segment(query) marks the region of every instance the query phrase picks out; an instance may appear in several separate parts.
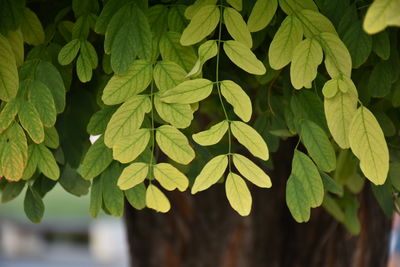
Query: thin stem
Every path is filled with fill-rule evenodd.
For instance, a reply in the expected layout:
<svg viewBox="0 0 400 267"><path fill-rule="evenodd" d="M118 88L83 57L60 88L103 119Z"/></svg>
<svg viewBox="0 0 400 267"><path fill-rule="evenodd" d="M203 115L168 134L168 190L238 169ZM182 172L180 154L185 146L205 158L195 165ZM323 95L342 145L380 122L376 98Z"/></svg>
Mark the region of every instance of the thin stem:
<svg viewBox="0 0 400 267"><path fill-rule="evenodd" d="M220 87L219 77L219 73L220 53L221 49L222 21L222 15L223 17L222 10L222 0L220 0L220 17L218 33L217 46L216 68L216 84L220 102L224 113L225 117L229 124L228 131L228 157L230 157L232 153L231 152L231 133L230 120L226 111L226 109L223 101L221 92ZM229 172L231 172L231 161L232 160L228 159L229 168Z"/></svg>

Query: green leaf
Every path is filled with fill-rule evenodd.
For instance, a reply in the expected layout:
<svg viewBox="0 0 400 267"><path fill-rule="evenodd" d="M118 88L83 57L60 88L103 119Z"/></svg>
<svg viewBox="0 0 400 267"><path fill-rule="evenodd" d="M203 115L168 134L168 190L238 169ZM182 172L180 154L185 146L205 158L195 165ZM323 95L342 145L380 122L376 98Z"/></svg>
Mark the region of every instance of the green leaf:
<svg viewBox="0 0 400 267"><path fill-rule="evenodd" d="M173 61L182 67L187 72L191 70L197 59L194 49L192 46L185 47L180 44L180 40L181 36L178 32L166 32L161 38L159 43L159 47L162 58L165 60Z"/></svg>
<svg viewBox="0 0 400 267"><path fill-rule="evenodd" d="M263 75L266 71L264 64L259 60L257 58L253 52L247 47L243 44L237 41L230 40L224 42L223 48L229 59L236 65L247 72L253 74L258 75Z"/></svg>
<svg viewBox="0 0 400 267"><path fill-rule="evenodd" d="M24 209L25 213L30 220L35 223L40 223L43 217L45 208L42 199L38 193L30 186L28 186L24 200Z"/></svg>
<svg viewBox="0 0 400 267"><path fill-rule="evenodd" d="M107 1L103 7L102 11L101 12L96 21L95 29L94 29L96 33L103 34L105 34L107 27L115 13L129 1L127 0L114 0L112 1Z"/></svg>
<svg viewBox="0 0 400 267"><path fill-rule="evenodd" d="M78 77L80 81L84 83L90 81L92 77L92 63L90 57L85 54L81 53L78 57L76 64L76 72Z"/></svg>
<svg viewBox="0 0 400 267"><path fill-rule="evenodd" d="M113 147L113 158L123 163L128 163L134 160L144 151L147 146L150 139L150 133L149 129L139 129L132 134L119 139L115 143Z"/></svg>
<svg viewBox="0 0 400 267"><path fill-rule="evenodd" d="M190 80L182 82L182 83L175 87L166 91L163 91L160 95L160 100L167 103L191 104L192 103L198 102L206 98L211 94L213 87L213 82L206 79L200 78L198 79Z"/></svg>
<svg viewBox="0 0 400 267"><path fill-rule="evenodd" d="M159 116L165 121L178 128L186 128L190 125L193 118L193 113L191 108L189 104L173 104L165 103L161 101L158 94L154 96L154 105Z"/></svg>
<svg viewBox="0 0 400 267"><path fill-rule="evenodd" d="M38 144L40 145L36 145L34 152L36 154L37 160L37 166L40 171L47 177L53 180L58 180L58 179L60 175L60 170L58 165L55 160L53 153L44 145L42 144Z"/></svg>
<svg viewBox="0 0 400 267"><path fill-rule="evenodd" d="M275 14L278 6L278 1L276 0L257 0L249 16L247 24L250 31L251 32L257 32L263 29L268 25Z"/></svg>
<svg viewBox="0 0 400 267"><path fill-rule="evenodd" d="M328 195L325 195L324 200L322 205L325 210L330 214L338 221L342 223L344 222L344 216L345 218L344 212L339 205L336 200Z"/></svg>
<svg viewBox="0 0 400 267"><path fill-rule="evenodd" d="M242 0L227 0L228 5L229 4L236 9L236 10L241 11L243 6Z"/></svg>
<svg viewBox="0 0 400 267"><path fill-rule="evenodd" d="M163 126L158 127L156 131L156 140L158 145L162 152L166 154L170 158L175 161L182 164L188 164L195 158L195 153L191 146L190 146L186 136L173 126L165 125L161 125Z"/></svg>
<svg viewBox="0 0 400 267"><path fill-rule="evenodd" d="M351 76L352 62L351 56L344 43L340 40L338 36L332 33L327 32L323 32L318 36L316 37L320 43L320 44L324 51L325 55L325 65L329 75L333 78L337 78L338 76L343 75L349 77Z"/></svg>
<svg viewBox="0 0 400 267"><path fill-rule="evenodd" d="M64 46L60 51L58 55L58 62L62 65L67 65L71 63L75 58L80 50L81 42L79 39L73 39Z"/></svg>
<svg viewBox="0 0 400 267"><path fill-rule="evenodd" d="M200 145L204 146L208 146L216 144L220 141L227 131L229 126L229 125L228 121L224 120L224 121L218 123L212 126L207 130L197 133L192 135L193 140Z"/></svg>
<svg viewBox="0 0 400 267"><path fill-rule="evenodd" d="M338 35L331 21L326 17L316 10L304 9L294 14L301 22L303 24L304 34L307 38L311 38L322 33L330 33L336 36Z"/></svg>
<svg viewBox="0 0 400 267"><path fill-rule="evenodd" d="M29 83L29 100L34 106L39 114L41 120L44 126L49 127L54 126L56 119L56 109L54 100L49 88L43 83L36 80L34 80Z"/></svg>
<svg viewBox="0 0 400 267"><path fill-rule="evenodd" d="M45 138L43 125L40 119L39 113L38 112L32 103L28 102L25 102L21 104L21 106L18 115L19 120L23 128L26 130L33 141L38 144L44 142L44 136Z"/></svg>
<svg viewBox="0 0 400 267"><path fill-rule="evenodd" d="M152 77L152 64L143 60L135 60L129 69L127 73L122 75L116 74L111 78L104 89L103 93L102 98L105 104L110 105L118 104L123 102L135 95L145 90L150 84Z"/></svg>
<svg viewBox="0 0 400 267"><path fill-rule="evenodd" d="M321 205L323 200L324 194L324 190L322 180L319 173L317 168L310 158L305 154L295 149L292 165L292 171L291 175L294 175L302 184L304 189L304 193L307 194L308 201L311 207L317 207Z"/></svg>
<svg viewBox="0 0 400 267"><path fill-rule="evenodd" d="M182 82L183 82L186 76L186 71L175 62L166 60L162 60L157 63L154 69L153 75L154 81L157 87L161 91L165 91L175 87Z"/></svg>
<svg viewBox="0 0 400 267"><path fill-rule="evenodd" d="M91 187L91 182L83 179L78 173L76 169L72 168L68 163L66 163L64 168L63 169L60 177L58 181L63 188L68 192L78 197L86 195L89 191L90 185Z"/></svg>
<svg viewBox="0 0 400 267"><path fill-rule="evenodd" d="M145 163L140 162L136 162L131 164L123 170L120 176L119 175L117 186L122 190L126 190L136 186L137 185L143 182L146 178L148 174L149 170L149 165Z"/></svg>
<svg viewBox="0 0 400 267"><path fill-rule="evenodd" d="M389 157L388 148L381 127L372 113L365 107L361 106L354 115L351 124L349 134L349 141L352 152L355 154L360 161L360 167L365 176L376 185L384 184L389 170Z"/></svg>
<svg viewBox="0 0 400 267"><path fill-rule="evenodd" d="M90 201L89 212L91 217L96 218L98 215L101 209L103 202L103 196L102 198L103 190L103 185L102 176L101 176L94 178L91 187L90 197Z"/></svg>
<svg viewBox="0 0 400 267"><path fill-rule="evenodd" d="M105 209L113 216L121 217L124 212L124 193L118 188L117 183L119 177L121 173L121 167L117 164L112 164L101 174L102 180L101 178L103 184L102 189L103 201Z"/></svg>
<svg viewBox="0 0 400 267"><path fill-rule="evenodd" d="M375 0L369 7L365 17L363 26L365 31L369 34L372 34L380 32L388 26L400 26L400 18L398 15L400 12L400 2L396 0L392 1L393 0Z"/></svg>
<svg viewBox="0 0 400 267"><path fill-rule="evenodd" d="M25 1L21 0L4 0L1 2L0 17L0 32L3 33L8 31L17 29L21 22L22 18L22 16L25 4Z"/></svg>
<svg viewBox="0 0 400 267"><path fill-rule="evenodd" d="M366 62L372 50L372 37L364 32L362 28L361 22L357 22L352 24L343 35L343 41L349 51L351 55L353 65L354 69L359 67Z"/></svg>
<svg viewBox="0 0 400 267"><path fill-rule="evenodd" d="M150 184L147 189L146 192L146 206L159 212L165 213L169 211L171 206L170 207L170 203L168 199L165 195L159 188L152 184Z"/></svg>
<svg viewBox="0 0 400 267"><path fill-rule="evenodd" d="M372 71L369 77L368 84L368 90L371 96L374 97L384 97L390 93L392 85L391 79L391 69L394 67L389 63L384 61L378 63L374 66Z"/></svg>
<svg viewBox="0 0 400 267"><path fill-rule="evenodd" d="M263 170L250 160L244 156L239 154L235 153L232 158L235 166L241 175L242 175L251 182L259 187L264 188L270 188L272 185L270 178Z"/></svg>
<svg viewBox="0 0 400 267"><path fill-rule="evenodd" d="M217 55L218 49L217 44L215 40L208 40L199 46L198 51L199 59L198 59L193 67L187 75L186 77L189 77L198 75L201 71L202 67L205 63L205 62L214 57Z"/></svg>
<svg viewBox="0 0 400 267"><path fill-rule="evenodd" d="M335 152L328 138L323 129L313 122L308 120L304 120L301 124L301 131L300 136L303 143L312 159L313 159L319 168L320 169L326 172L332 172L336 167L336 157Z"/></svg>
<svg viewBox="0 0 400 267"><path fill-rule="evenodd" d="M272 68L278 70L289 64L292 59L293 52L295 48L302 39L303 37L303 27L300 21L294 16L287 16L282 23L271 42L268 52L269 63Z"/></svg>
<svg viewBox="0 0 400 267"><path fill-rule="evenodd" d="M24 41L29 44L32 45L39 45L45 42L45 34L42 26L40 21L34 12L28 8L25 7L23 13L23 17L21 25L21 30L23 34Z"/></svg>
<svg viewBox="0 0 400 267"><path fill-rule="evenodd" d="M47 86L51 93L53 97L57 113L61 113L65 109L66 101L66 95L64 82L62 77L60 73L56 67L52 63L45 61L40 61L37 65L35 73L35 79L40 81Z"/></svg>
<svg viewBox="0 0 400 267"><path fill-rule="evenodd" d="M182 192L186 190L189 184L189 181L187 177L181 172L176 168L170 164L166 163L160 163L155 165L154 164L153 170L154 178L159 182L162 187L169 191L171 191L175 189L177 189Z"/></svg>
<svg viewBox="0 0 400 267"><path fill-rule="evenodd" d="M334 97L329 98L325 96L324 104L325 114L328 126L333 138L339 146L343 149L349 148L349 135L350 125L356 111L358 98L356 89L353 83L350 79L344 79L341 83L337 83L341 80L330 80L325 84L324 89L330 83L337 88L337 92ZM343 89L339 89L340 85L347 88L347 92L343 92Z"/></svg>
<svg viewBox="0 0 400 267"><path fill-rule="evenodd" d="M145 200L146 194L146 188L144 184L142 183L134 187L124 191L125 196L131 206L138 210L145 208L146 204L146 198Z"/></svg>
<svg viewBox="0 0 400 267"><path fill-rule="evenodd" d="M293 52L292 61L290 68L290 75L292 84L295 89L301 89L302 87L311 88L311 82L316 78L317 74L317 70L318 66L322 63L323 55L322 49L318 41L314 38L308 38L298 43Z"/></svg>
<svg viewBox="0 0 400 267"><path fill-rule="evenodd" d="M264 140L261 136L255 129L248 125L242 122L238 121L232 121L230 127L231 125L231 130L233 135L238 141L241 144L248 149L250 153L259 158L263 160L268 160L269 154L267 145Z"/></svg>
<svg viewBox="0 0 400 267"><path fill-rule="evenodd" d="M17 94L19 83L17 67L15 58L11 47L9 42L4 36L0 34L0 99L7 102L14 98Z"/></svg>
<svg viewBox="0 0 400 267"><path fill-rule="evenodd" d="M98 64L98 59L96 51L92 44L86 40L81 40L80 51L80 53L86 57L87 57L90 62L91 68L93 69L97 68Z"/></svg>
<svg viewBox="0 0 400 267"><path fill-rule="evenodd" d="M39 154L35 153L35 144L30 144L28 147L28 154L27 161L23 174L22 179L26 180L32 177L36 171L38 159L38 155Z"/></svg>
<svg viewBox="0 0 400 267"><path fill-rule="evenodd" d="M390 40L389 35L387 31L384 31L379 33L372 36L372 41L373 41L372 45L372 49L378 56L384 60L385 60L389 59L390 55Z"/></svg>
<svg viewBox="0 0 400 267"><path fill-rule="evenodd" d="M344 191L342 186L338 185L334 179L332 178L327 174L323 172L320 172L320 173L324 187L324 189L330 192L339 196L343 196Z"/></svg>
<svg viewBox="0 0 400 267"><path fill-rule="evenodd" d="M219 22L220 18L220 12L219 8L215 5L208 5L201 7L198 11L193 17L190 23L185 29L182 34L180 41L181 45L187 46L195 44L201 41L211 33L216 27Z"/></svg>
<svg viewBox="0 0 400 267"><path fill-rule="evenodd" d="M89 122L87 126L87 132L92 135L99 135L104 133L106 129L107 125L115 111L116 111L117 107L113 106L106 106L92 115Z"/></svg>
<svg viewBox="0 0 400 267"><path fill-rule="evenodd" d="M18 182L8 182L2 190L1 197L1 203L5 203L10 201L14 199L20 194L23 189L25 185L25 183L24 181L20 181Z"/></svg>
<svg viewBox="0 0 400 267"><path fill-rule="evenodd" d="M112 150L105 146L103 137L100 137L89 149L84 157L83 161L79 167L78 172L86 179L92 179L97 176L101 173L109 166L113 159L112 156Z"/></svg>
<svg viewBox="0 0 400 267"><path fill-rule="evenodd" d="M305 190L302 182L295 176L292 173L287 181L286 188L286 202L289 209L294 219L299 223L306 222L310 219L310 205L308 195Z"/></svg>
<svg viewBox="0 0 400 267"><path fill-rule="evenodd" d="M187 22L187 20L184 15L186 7L185 5L175 5L170 7L168 15L168 26L170 30L170 31L177 32L182 32L186 26Z"/></svg>
<svg viewBox="0 0 400 267"><path fill-rule="evenodd" d="M242 216L246 216L250 214L252 203L252 199L251 194L244 180L240 176L232 172L228 174L225 184L225 188L227 197L232 208L238 212Z"/></svg>
<svg viewBox="0 0 400 267"><path fill-rule="evenodd" d="M225 80L220 82L221 91L222 95L223 95L227 102L231 104L236 115L244 121L247 122L251 119L252 111L252 104L250 98L240 86L234 82L229 80Z"/></svg>
<svg viewBox="0 0 400 267"><path fill-rule="evenodd" d="M248 47L251 48L253 44L252 38L249 30L246 23L245 22L239 12L232 8L226 8L225 7L223 17L224 15L224 22L229 33L232 37L235 40L244 44Z"/></svg>
<svg viewBox="0 0 400 267"><path fill-rule="evenodd" d="M191 191L192 194L202 191L207 189L218 181L224 173L228 165L228 159L227 155L218 155L213 158L208 162L205 165L198 176L196 177L193 185Z"/></svg>
<svg viewBox="0 0 400 267"><path fill-rule="evenodd" d="M3 109L0 114L0 133L6 130L11 124L14 120L18 112L20 107L20 103L18 99L12 99L10 102L6 103Z"/></svg>
<svg viewBox="0 0 400 267"><path fill-rule="evenodd" d="M296 0L280 0L279 3L279 4L281 8L285 13L289 15L293 13L296 13L296 11L300 11L306 9L317 11L318 11L318 7L317 6L314 2L313 0L304 0L300 1Z"/></svg>
<svg viewBox="0 0 400 267"><path fill-rule="evenodd" d="M142 95L138 95L129 99L128 101L121 105L113 115L106 128L104 141L107 146L110 147L114 146L118 139L122 138L126 135L133 134L141 125L144 119L144 114L150 112L151 108L151 103L149 97Z"/></svg>

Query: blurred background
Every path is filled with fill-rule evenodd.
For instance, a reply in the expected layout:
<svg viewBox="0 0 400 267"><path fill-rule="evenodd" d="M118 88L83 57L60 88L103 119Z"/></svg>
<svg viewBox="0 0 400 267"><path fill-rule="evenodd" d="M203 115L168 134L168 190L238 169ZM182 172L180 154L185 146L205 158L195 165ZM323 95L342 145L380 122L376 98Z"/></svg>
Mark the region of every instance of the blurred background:
<svg viewBox="0 0 400 267"><path fill-rule="evenodd" d="M23 193L16 200L0 205L0 267L7 267L55 267L73 266L78 267L128 267L128 250L125 238L125 230L122 219L104 215L96 219L89 218L89 196L77 197L67 193L58 183L55 188L48 193L44 199L46 209L43 221L39 224L33 224L26 217L23 210Z"/></svg>

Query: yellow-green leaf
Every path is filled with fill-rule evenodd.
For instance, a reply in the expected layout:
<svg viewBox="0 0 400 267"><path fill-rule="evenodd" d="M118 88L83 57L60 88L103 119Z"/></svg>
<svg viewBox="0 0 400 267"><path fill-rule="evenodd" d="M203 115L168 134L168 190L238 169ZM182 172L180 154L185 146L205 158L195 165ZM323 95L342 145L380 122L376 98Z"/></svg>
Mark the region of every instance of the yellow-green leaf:
<svg viewBox="0 0 400 267"><path fill-rule="evenodd" d="M301 139L309 154L321 171L330 172L334 170L336 166L336 157L335 152L324 130L315 123L309 120L303 120L301 123L301 130L300 135Z"/></svg>
<svg viewBox="0 0 400 267"><path fill-rule="evenodd" d="M298 11L305 10L303 9L318 11L318 7L317 6L314 2L314 0L303 0L299 1L297 0L279 0L279 4L281 9L288 15L289 15Z"/></svg>
<svg viewBox="0 0 400 267"><path fill-rule="evenodd" d="M237 10L240 11L242 10L242 6L243 6L242 0L227 0L227 3L233 7Z"/></svg>
<svg viewBox="0 0 400 267"><path fill-rule="evenodd" d="M302 40L303 36L303 24L293 15L289 15L291 16L287 16L281 24L272 41L271 42L268 52L269 63L272 68L278 70L289 64L292 59L293 52L298 43Z"/></svg>
<svg viewBox="0 0 400 267"><path fill-rule="evenodd" d="M211 94L213 86L213 82L206 79L200 78L197 79L185 81L173 88L162 92L160 96L161 101L168 103L190 104L193 103L198 102L206 98Z"/></svg>
<svg viewBox="0 0 400 267"><path fill-rule="evenodd" d="M161 186L167 190L171 191L177 188L178 190L182 192L186 190L189 184L188 178L181 172L176 168L170 164L166 163L159 163L154 166L153 169L154 178L161 184Z"/></svg>
<svg viewBox="0 0 400 267"><path fill-rule="evenodd" d="M232 208L238 212L242 216L246 216L250 214L252 203L252 197L250 192L244 180L240 176L232 172L228 174L225 184L225 188L227 197Z"/></svg>
<svg viewBox="0 0 400 267"><path fill-rule="evenodd" d="M240 173L243 176L251 182L259 187L266 188L270 188L272 185L270 178L263 170L250 160L244 156L239 154L235 153L232 158L234 164L236 168Z"/></svg>
<svg viewBox="0 0 400 267"><path fill-rule="evenodd" d="M55 127L51 127L49 128L45 127L44 130L45 135L44 144L46 146L53 149L57 149L59 146L59 136Z"/></svg>
<svg viewBox="0 0 400 267"><path fill-rule="evenodd" d="M253 128L245 123L238 121L231 121L231 128L233 136L238 140L238 142L248 149L250 153L259 158L263 160L268 160L269 154L267 145L264 140L258 132Z"/></svg>
<svg viewBox="0 0 400 267"><path fill-rule="evenodd" d="M170 207L170 203L168 199L165 195L159 188L152 184L150 184L147 189L146 192L146 206L159 212L165 213L169 211L171 206Z"/></svg>
<svg viewBox="0 0 400 267"><path fill-rule="evenodd" d="M126 190L131 188L143 182L146 178L148 174L149 169L149 165L145 163L140 162L136 162L131 164L127 167L125 167L120 176L117 183L118 187L122 190Z"/></svg>
<svg viewBox="0 0 400 267"><path fill-rule="evenodd" d="M186 77L188 77L195 76L199 74L204 63L208 60L212 58L217 55L218 50L216 41L214 40L208 40L199 46L198 51L198 55L199 57L195 64Z"/></svg>
<svg viewBox="0 0 400 267"><path fill-rule="evenodd" d="M302 183L297 177L292 174L287 181L286 188L286 202L289 209L293 217L296 221L300 223L309 221L310 215L310 205L309 200Z"/></svg>
<svg viewBox="0 0 400 267"><path fill-rule="evenodd" d="M18 99L16 98L14 98L4 106L3 110L1 110L0 117L0 133L1 133L7 129L11 124L14 120L16 115L18 112L20 107L20 103Z"/></svg>
<svg viewBox="0 0 400 267"><path fill-rule="evenodd" d="M223 48L225 52L231 61L236 65L247 72L253 74L258 75L263 75L266 71L264 64L259 60L257 58L253 52L245 45L237 41L230 40L224 42Z"/></svg>
<svg viewBox="0 0 400 267"><path fill-rule="evenodd" d="M45 42L45 34L42 25L40 21L34 12L28 8L25 7L23 13L23 17L21 25L21 30L23 34L24 41L29 44L32 45L39 45Z"/></svg>
<svg viewBox="0 0 400 267"><path fill-rule="evenodd" d="M201 8L193 17L190 23L185 29L182 34L180 41L182 45L187 46L195 44L201 41L213 31L216 27L220 19L220 12L219 8L215 5L206 5Z"/></svg>
<svg viewBox="0 0 400 267"><path fill-rule="evenodd" d="M248 47L251 48L253 44L251 35L246 23L245 22L239 12L232 8L225 8L224 11L224 22L229 33L232 37L235 40L244 44Z"/></svg>
<svg viewBox="0 0 400 267"><path fill-rule="evenodd" d="M167 125L163 125L158 127L156 133L156 140L158 145L162 152L166 154L170 158L175 161L182 164L187 164L191 162L195 157L195 153L191 146L190 146L186 136L173 126Z"/></svg>
<svg viewBox="0 0 400 267"><path fill-rule="evenodd" d="M157 87L160 91L165 91L169 89L173 88L182 82L183 82L187 74L185 70L177 64L175 62L166 60L162 60L157 63L154 69L153 74L154 80Z"/></svg>
<svg viewBox="0 0 400 267"><path fill-rule="evenodd" d="M324 194L324 190L323 183L317 168L310 158L305 154L295 149L292 165L292 171L291 175L293 175L303 184L304 194L307 194L309 202L310 207L317 207L321 205L323 200Z"/></svg>
<svg viewBox="0 0 400 267"><path fill-rule="evenodd" d="M80 54L77 59L76 64L76 72L79 79L82 83L85 83L91 80L93 72L92 69L92 64L91 60L86 54L80 53Z"/></svg>
<svg viewBox="0 0 400 267"><path fill-rule="evenodd" d="M236 115L244 121L247 122L251 119L252 111L252 104L250 98L240 86L234 82L229 80L225 80L220 82L221 91L222 95L223 95L227 102L231 104Z"/></svg>
<svg viewBox="0 0 400 267"><path fill-rule="evenodd" d="M106 128L104 142L108 147L112 147L116 143L118 139L124 136L133 134L141 125L144 119L144 114L150 112L151 108L151 102L149 97L142 95L138 95L131 98L126 102L120 106L111 118Z"/></svg>
<svg viewBox="0 0 400 267"><path fill-rule="evenodd" d="M383 30L388 26L400 26L400 1L396 0L374 0L372 4L369 7L365 17L363 26L365 31L370 34L374 34L379 32Z"/></svg>
<svg viewBox="0 0 400 267"><path fill-rule="evenodd" d="M349 79L343 81L343 83L338 84L337 80L331 80L326 83L323 90L324 94L328 91L336 91L334 94L332 93L328 95L335 95L329 98L330 97L325 96L324 105L325 114L328 126L333 138L339 146L343 149L349 148L349 131L351 122L355 114L357 107L358 98L356 89L353 82ZM347 92L339 89L340 84L347 87ZM329 87L333 87L333 89L329 89Z"/></svg>
<svg viewBox="0 0 400 267"><path fill-rule="evenodd" d="M165 121L178 128L186 128L190 125L193 118L193 113L191 108L189 104L185 104L165 103L161 101L159 96L157 93L154 97L154 105L157 112L161 118Z"/></svg>
<svg viewBox="0 0 400 267"><path fill-rule="evenodd" d="M298 43L293 52L292 61L290 68L290 76L292 84L295 89L301 89L302 87L311 88L311 82L316 78L317 74L317 70L318 66L322 63L323 55L322 49L318 41L314 38L308 38Z"/></svg>
<svg viewBox="0 0 400 267"><path fill-rule="evenodd" d="M200 173L195 179L194 183L192 187L191 192L193 194L207 189L218 181L224 173L228 165L228 159L227 155L220 155L211 159L203 168Z"/></svg>
<svg viewBox="0 0 400 267"><path fill-rule="evenodd" d="M15 59L18 67L22 65L24 61L24 45L22 33L20 29L18 29L13 31L9 31L7 34L7 38L9 42L11 48L14 54Z"/></svg>
<svg viewBox="0 0 400 267"><path fill-rule="evenodd" d="M277 9L278 5L278 1L276 0L257 0L249 16L247 24L250 31L251 32L256 32L261 30L265 28L269 23L273 17Z"/></svg>
<svg viewBox="0 0 400 267"><path fill-rule="evenodd" d="M192 19L194 15L196 15L201 8L207 5L215 5L217 2L217 0L196 0L193 4L187 7L184 13L184 16L188 19Z"/></svg>
<svg viewBox="0 0 400 267"><path fill-rule="evenodd" d="M134 160L144 151L147 146L150 139L150 133L149 129L139 129L131 134L127 136L123 136L116 141L113 147L113 158L123 163L128 163Z"/></svg>
<svg viewBox="0 0 400 267"><path fill-rule="evenodd" d="M4 36L0 34L0 99L7 102L14 98L17 94L18 89L19 85L19 81L16 60L9 42Z"/></svg>
<svg viewBox="0 0 400 267"><path fill-rule="evenodd" d="M143 60L135 60L126 74L118 75L120 74L115 74L109 81L104 89L103 93L102 98L105 104L110 105L118 104L124 102L129 98L141 92L146 89L149 85L151 81L152 77L152 64Z"/></svg>
<svg viewBox="0 0 400 267"><path fill-rule="evenodd" d="M58 180L58 179L60 175L60 170L57 163L56 162L53 153L43 144L38 144L40 145L36 145L35 152L33 152L37 154L37 166L40 171L47 177L53 180Z"/></svg>
<svg viewBox="0 0 400 267"><path fill-rule="evenodd" d="M33 104L29 102L23 102L20 107L20 109L18 113L18 117L21 124L24 129L26 130L33 141L38 144L43 142L44 140L45 135L44 134L44 130L42 122L41 122L39 114Z"/></svg>
<svg viewBox="0 0 400 267"><path fill-rule="evenodd" d="M212 126L207 130L197 133L192 135L193 140L200 145L204 146L208 146L213 145L219 142L225 134L228 129L229 125L229 123L225 120L223 121L218 123Z"/></svg>
<svg viewBox="0 0 400 267"><path fill-rule="evenodd" d="M387 144L383 134L383 132L378 122L372 113L365 107L361 106L356 112L350 125L349 138L350 148L360 161L360 167L365 176L372 182L377 185L384 184L385 180L386 180L389 168L389 156Z"/></svg>

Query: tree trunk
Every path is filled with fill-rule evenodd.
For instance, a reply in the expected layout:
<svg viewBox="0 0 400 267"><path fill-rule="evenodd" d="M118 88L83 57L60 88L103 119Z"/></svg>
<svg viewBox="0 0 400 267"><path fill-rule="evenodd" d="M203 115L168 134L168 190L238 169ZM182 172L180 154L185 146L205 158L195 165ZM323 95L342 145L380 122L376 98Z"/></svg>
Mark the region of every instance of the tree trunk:
<svg viewBox="0 0 400 267"><path fill-rule="evenodd" d="M387 267L388 241L391 223L380 210L367 185L360 198L361 205L359 215L362 226L361 234L356 237L352 236L337 222L321 208L313 209L310 223L298 224L292 218L285 203L285 185L291 169L290 164L292 157L293 141L282 142L279 151L273 155L276 170L269 172L274 186L270 189L260 189L252 186L253 204L251 215L247 217L241 217L229 206L222 183L215 185L210 189L192 196L187 192L183 193L175 192L169 195L172 207L171 211L165 215L148 210L136 211L127 204L126 221L132 267L265 267Z"/></svg>

